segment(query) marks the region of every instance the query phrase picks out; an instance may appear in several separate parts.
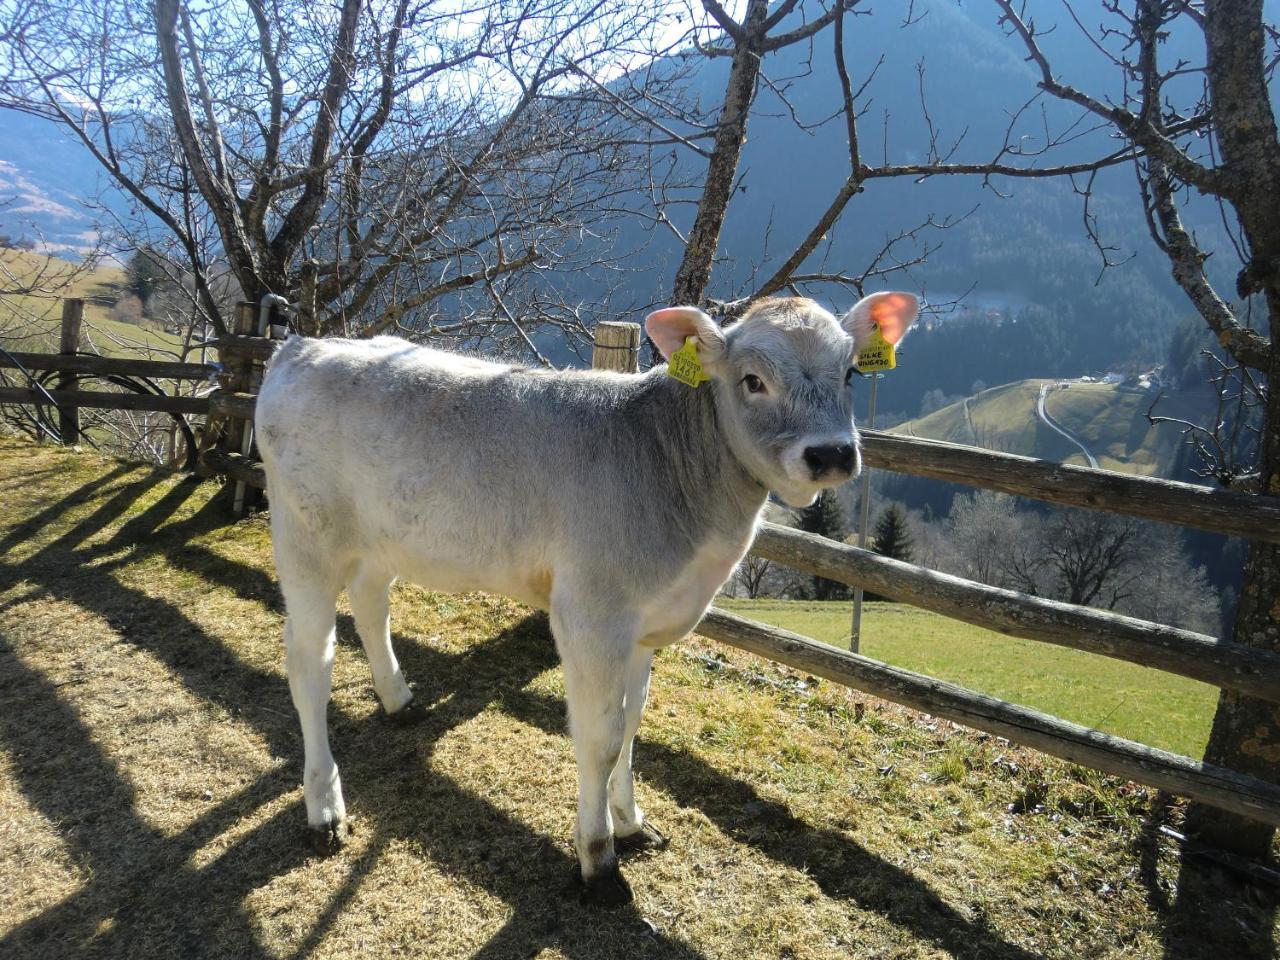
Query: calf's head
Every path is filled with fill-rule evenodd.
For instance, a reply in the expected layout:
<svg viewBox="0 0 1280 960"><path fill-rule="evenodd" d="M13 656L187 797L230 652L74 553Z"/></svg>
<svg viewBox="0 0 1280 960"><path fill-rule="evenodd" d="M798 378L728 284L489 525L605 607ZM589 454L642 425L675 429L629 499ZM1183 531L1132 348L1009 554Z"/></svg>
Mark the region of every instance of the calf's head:
<svg viewBox="0 0 1280 960"><path fill-rule="evenodd" d="M885 332L906 330L918 312L917 299L908 293L884 292L863 298L840 320L811 300L800 298L769 298L757 303L727 331L695 307L672 307L654 312L646 320L646 331L668 359L692 336L704 371L711 377L719 421L728 447L751 475L792 506L807 506L823 488L837 486L859 473L858 437L853 420L854 358L879 328Z"/></svg>

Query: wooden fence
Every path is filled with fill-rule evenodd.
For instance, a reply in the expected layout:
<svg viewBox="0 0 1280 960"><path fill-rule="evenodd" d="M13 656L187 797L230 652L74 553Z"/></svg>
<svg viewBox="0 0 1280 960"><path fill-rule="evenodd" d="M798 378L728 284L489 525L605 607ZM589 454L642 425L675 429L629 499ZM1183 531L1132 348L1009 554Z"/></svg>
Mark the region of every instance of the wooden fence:
<svg viewBox="0 0 1280 960"><path fill-rule="evenodd" d="M251 440L252 403L237 406L234 400L260 385L262 367L274 346L273 341L249 336L256 324L257 306L246 302L237 307L235 334L215 342L220 362L211 364L137 358L106 357L80 352L83 300L70 299L63 302L59 354L0 350L0 368L19 372L27 381L27 386L0 386L0 403L57 408L57 438L68 446L83 439L78 411L87 408L168 413L181 423L192 448L187 465L213 473L262 489L261 471L243 466ZM204 396L167 394L160 383L172 381L204 381L216 379L220 389ZM81 388L83 380L98 380L124 387L128 392L92 391ZM204 416L205 422L198 448L185 419L189 416ZM244 486L237 490L236 510L245 509Z"/></svg>
<svg viewBox="0 0 1280 960"><path fill-rule="evenodd" d="M752 547L753 554L1001 633L1077 649L1151 667L1280 703L1280 655L1190 631L1001 589L880 556L869 551L766 522ZM1114 736L713 608L697 630L704 636L891 701L1018 742L1068 760L1280 826L1280 785ZM1270 542L1280 542L1280 502L1189 484L1047 462L965 446L865 431L864 462L871 467L951 481L1066 505L1118 513ZM224 424L221 443L202 450L201 464L237 483L237 510L245 506L244 490L265 488L265 476L252 451L252 418L262 367L276 346L271 340L252 336L254 307L242 304L235 335L219 340L222 389L200 402L208 417ZM634 372L638 369L639 329L634 325L602 324L593 357L597 367ZM153 362L63 357L44 369L97 373ZM170 364L167 373L152 365L147 375L181 377L198 371ZM77 392L67 406L93 406L99 395ZM29 369L54 360L16 354Z"/></svg>
<svg viewBox="0 0 1280 960"><path fill-rule="evenodd" d="M1008 635L1061 645L1161 669L1280 703L1280 655L1163 625L996 588L899 561L793 529L765 523L751 550L755 555ZM713 608L697 629L701 635L806 672L1075 762L1280 826L1280 785L1108 734ZM1195 485L1046 462L959 445L865 431L864 464L871 467L956 482L1071 506L1102 510L1280 543L1280 503Z"/></svg>

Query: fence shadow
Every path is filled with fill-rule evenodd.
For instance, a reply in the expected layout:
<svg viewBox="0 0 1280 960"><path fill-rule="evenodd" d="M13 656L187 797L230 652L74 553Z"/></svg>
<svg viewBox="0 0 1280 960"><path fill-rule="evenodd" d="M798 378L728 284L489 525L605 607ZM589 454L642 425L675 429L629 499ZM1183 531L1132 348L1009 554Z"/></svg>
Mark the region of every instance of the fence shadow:
<svg viewBox="0 0 1280 960"><path fill-rule="evenodd" d="M1274 918L1280 906L1280 890L1250 882L1197 854L1194 841L1183 843L1160 832L1172 809L1173 797L1162 791L1156 793L1134 846L1139 859L1138 874L1145 888L1149 905L1161 921L1164 960L1275 960ZM1178 868L1176 881L1167 884L1159 873L1161 845L1177 844Z"/></svg>
<svg viewBox="0 0 1280 960"><path fill-rule="evenodd" d="M960 960L1031 960L1040 956L1006 941L988 923L963 917L917 877L879 857L841 833L804 823L782 804L762 798L752 786L722 772L691 753L643 740L643 726L634 757L636 771L683 806L698 808L724 834L813 879L828 897L853 903L880 914L919 939L926 940ZM503 699L502 708L518 719L553 733L563 732L557 720L562 710L556 699L522 690Z"/></svg>
<svg viewBox="0 0 1280 960"><path fill-rule="evenodd" d="M243 905L252 891L304 865L303 812L297 783L301 744L284 677L248 664L237 650L190 618L178 605L120 583L113 571L152 554L279 612L280 596L269 574L225 558L191 539L225 524L226 502L218 495L181 520L172 520L198 487L176 482L102 542L89 543L162 478L132 479L113 489L119 471L82 486L0 537L0 589L24 580L41 597L64 600L110 621L124 643L157 659L197 698L223 706L262 737L278 762L174 836L165 836L141 816L129 780L56 687L0 635L0 742L15 758L18 784L34 808L55 825L88 878L79 892L0 937L0 955L163 957L204 953L211 942L235 957L266 957L257 924ZM493 707L556 736L564 733L562 701L526 690L528 683L557 662L545 617L536 615L456 655L398 637L400 657L431 707L417 726L404 729L334 711L331 732L349 796L361 814L362 851L348 855L345 874L291 956L309 956L356 899L389 843L408 840L436 867L503 901L512 913L476 956L485 960L530 955L552 945L571 958L610 956L698 958L696 947L651 929L636 908L605 912L583 909L564 891L577 866L562 840L539 833L431 765L434 749L447 734ZM637 770L682 805L699 809L726 835L813 879L826 895L878 913L911 935L962 960L1035 960L1036 955L1010 942L982 918L965 917L914 876L838 832L812 825L691 753L642 741L637 748ZM1167 957L1187 957L1184 917L1220 919L1220 886L1204 887L1185 874L1174 906L1152 902L1166 920ZM298 798L239 838L227 852L202 867L193 858L210 840L294 791ZM65 512L102 500L60 536L20 563L4 555ZM339 633L351 642L351 624L344 620Z"/></svg>
<svg viewBox="0 0 1280 960"><path fill-rule="evenodd" d="M262 574L191 547L187 538L225 522L225 505L213 500L191 516L160 529L195 488L177 483L102 544L83 545L122 515L148 485L138 480L108 493L105 500L64 534L19 564L0 561L0 586L12 586L18 579L37 584L37 596L67 601L110 620L122 641L157 658L196 696L223 706L262 735L274 756L288 758L235 795L219 803L177 836L164 836L141 817L130 782L50 681L23 661L9 642L0 636L0 686L7 706L0 717L0 743L18 758L17 783L34 807L59 827L74 859L89 877L77 893L0 937L0 956L169 956L207 954L211 943L230 956L266 957L254 920L241 905L252 891L301 866L306 857L297 765L301 742L291 710L260 710L260 703L290 704L284 678L258 670L170 603L123 585L110 574L118 565L158 552L180 567L214 565L219 578L270 602L277 594ZM366 843L294 955L306 956L320 943L392 839L411 840L433 864L507 902L513 914L480 953L482 957L528 956L551 943L574 959L616 955L696 959L698 950L646 926L636 908L601 913L581 907L564 892L577 864L565 850L446 776L429 771L420 789L404 790L402 777L408 758L416 768L427 763L437 740L557 662L544 618L533 618L459 655L447 655L400 640L401 647L439 704L411 729L335 715L331 730L350 796L358 797ZM278 798L296 790L299 799L251 830L209 865L193 866L192 857L209 840ZM94 482L70 495L78 505L92 500L105 486ZM52 506L23 528L31 532L60 512ZM9 548L26 537L10 532ZM123 558L112 557L124 547L135 548Z"/></svg>

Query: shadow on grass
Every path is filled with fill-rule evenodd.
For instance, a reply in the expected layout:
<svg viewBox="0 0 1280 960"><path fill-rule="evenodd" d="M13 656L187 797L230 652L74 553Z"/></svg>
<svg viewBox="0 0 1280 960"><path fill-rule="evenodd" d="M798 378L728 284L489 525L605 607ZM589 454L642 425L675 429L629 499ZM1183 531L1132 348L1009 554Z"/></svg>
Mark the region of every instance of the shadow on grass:
<svg viewBox="0 0 1280 960"><path fill-rule="evenodd" d="M726 835L752 847L777 862L808 875L831 899L846 900L882 915L917 938L931 942L960 960L1028 960L1039 956L1007 942L983 921L964 918L914 875L887 862L837 831L816 827L801 821L782 804L762 798L752 786L725 774L692 753L644 741L642 736L636 746L635 765L637 772L683 806L697 808ZM515 718L553 733L561 731L556 719L561 711L558 700L521 690L504 699L501 706Z"/></svg>
<svg viewBox="0 0 1280 960"><path fill-rule="evenodd" d="M188 617L178 605L119 583L113 571L151 555L281 613L280 597L271 577L190 541L226 524L227 505L220 495L183 520L168 522L198 487L176 483L101 543L87 542L122 517L161 477L137 479L110 490L120 470L90 482L12 529L0 542L0 589L25 580L39 596L69 601L112 622L122 641L159 659L195 696L222 706L262 736L273 756L286 759L175 836L164 836L140 817L130 783L54 685L0 638L0 741L15 759L18 782L32 804L60 831L87 878L81 891L0 937L0 955L169 957L211 954L253 958L267 956L257 924L242 905L255 890L303 865L304 815L300 797L202 867L193 856L221 833L297 788L301 743L284 678L246 663L233 648ZM524 689L557 660L544 616L533 616L457 655L398 639L397 650L429 708L421 722L408 730L335 712L330 729L348 793L361 815L362 851L345 855L345 875L291 957L310 956L354 901L391 841L410 841L438 868L505 902L512 914L475 957L489 960L530 955L553 945L572 958L625 957L699 958L691 945L653 931L635 907L614 911L585 910L564 893L577 865L565 849L434 768L423 774L440 739L493 705L542 730L564 734L562 702ZM964 960L1031 960L1037 956L1005 940L986 921L964 917L919 879L838 832L811 825L691 753L641 741L636 754L639 773L682 804L699 809L727 835L812 878L826 895L877 912L913 936ZM102 503L29 559L5 562L4 553L75 508L103 496ZM1195 888L1185 869L1177 905L1152 900L1166 921L1168 957L1193 955L1178 946L1185 926L1173 918L1200 914L1183 901ZM343 619L339 636L354 643L352 625ZM1204 900L1206 923L1214 905Z"/></svg>
<svg viewBox="0 0 1280 960"><path fill-rule="evenodd" d="M171 957L217 954L251 958L269 955L242 904L254 890L302 865L305 815L300 800L249 832L207 866L194 866L193 855L219 833L298 786L294 763L271 770L177 836L165 837L138 816L133 788L54 685L0 639L0 742L17 759L17 780L33 806L58 827L87 879L81 891L0 937L0 955ZM401 837L419 845L428 859L506 902L514 913L481 953L484 957L527 956L554 942L568 957L700 957L698 950L646 927L635 907L607 912L584 909L563 893L577 863L551 841L439 773L405 791L403 773L418 769L441 737L556 663L545 620L535 617L457 657L414 647L413 664L444 699L410 730L336 716L330 726L350 792L369 811L360 828L371 833L366 851L352 857L345 877L294 955L310 954L353 898L389 841ZM0 588L22 581L39 584L38 596L68 601L111 621L122 641L151 654L173 671L191 692L228 710L262 734L274 755L296 758L301 743L293 716L256 709L259 703L289 704L284 678L256 669L168 602L120 584L111 574L116 567L158 553L180 568L215 567L219 581L270 599L276 592L258 571L238 567L186 541L225 522L225 506L216 498L187 519L161 527L190 495L195 485L176 484L102 544L79 546L123 515L148 485L138 480L112 492L97 508L28 560L0 566ZM4 540L10 548L59 515L52 506ZM106 483L94 480L66 498L77 504L90 503Z"/></svg>
<svg viewBox="0 0 1280 960"><path fill-rule="evenodd" d="M1153 912L1161 918L1165 960L1275 960L1274 918L1280 905L1280 890L1246 881L1197 853L1194 841L1181 842L1160 833L1171 809L1172 797L1161 791L1155 797L1135 843L1139 857L1139 872ZM1166 885L1158 873L1160 842L1180 843L1180 861L1176 884Z"/></svg>
<svg viewBox="0 0 1280 960"><path fill-rule="evenodd" d="M235 936L253 928L239 905L245 893L302 860L302 852L286 840L293 827L278 816L241 842L236 856L223 856L206 870L194 870L184 865L199 848L256 808L294 789L292 772L278 768L216 806L180 836L164 837L136 814L134 792L119 769L94 742L89 730L46 677L24 665L7 643L0 641L0 691L7 708L0 712L0 740L13 758L17 779L29 800L49 822L57 824L72 859L91 875L83 890L8 933L0 943L3 956L197 956L211 936L234 944L237 956L269 957L251 936ZM213 913L195 909L216 895L226 907Z"/></svg>

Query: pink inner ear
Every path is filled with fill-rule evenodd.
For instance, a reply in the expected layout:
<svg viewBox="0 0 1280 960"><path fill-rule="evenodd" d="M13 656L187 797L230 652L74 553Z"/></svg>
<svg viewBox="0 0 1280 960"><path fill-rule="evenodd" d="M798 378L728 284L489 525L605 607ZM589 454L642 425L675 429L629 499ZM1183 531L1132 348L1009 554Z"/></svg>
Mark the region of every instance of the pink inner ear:
<svg viewBox="0 0 1280 960"><path fill-rule="evenodd" d="M669 307L651 313L646 319L645 324L646 331L665 357L669 359L674 352L684 345L685 339L698 333L697 320L699 312L695 307Z"/></svg>
<svg viewBox="0 0 1280 960"><path fill-rule="evenodd" d="M888 293L875 299L870 306L871 321L879 328L882 337L890 344L898 344L915 318L918 308L916 299L910 295L899 293Z"/></svg>

